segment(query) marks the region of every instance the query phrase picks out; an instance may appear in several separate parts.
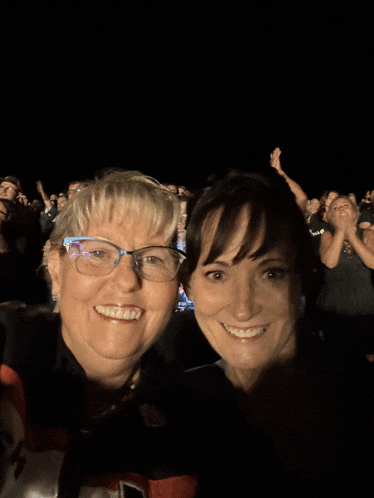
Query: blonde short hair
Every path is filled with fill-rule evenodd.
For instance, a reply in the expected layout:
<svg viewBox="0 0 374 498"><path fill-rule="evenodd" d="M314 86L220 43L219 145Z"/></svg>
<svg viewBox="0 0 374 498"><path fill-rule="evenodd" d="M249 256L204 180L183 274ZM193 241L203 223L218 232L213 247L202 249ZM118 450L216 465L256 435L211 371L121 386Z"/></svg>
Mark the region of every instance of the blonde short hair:
<svg viewBox="0 0 374 498"><path fill-rule="evenodd" d="M161 184L156 180L137 171L109 171L102 178L89 182L86 187L69 200L59 215L50 238L51 244L61 246L64 238L70 236L83 236L91 222L98 222L109 223L113 218L135 216L142 217L148 225L151 235L164 233L167 243L171 243L176 232L179 215L179 203L176 196L162 188Z"/></svg>

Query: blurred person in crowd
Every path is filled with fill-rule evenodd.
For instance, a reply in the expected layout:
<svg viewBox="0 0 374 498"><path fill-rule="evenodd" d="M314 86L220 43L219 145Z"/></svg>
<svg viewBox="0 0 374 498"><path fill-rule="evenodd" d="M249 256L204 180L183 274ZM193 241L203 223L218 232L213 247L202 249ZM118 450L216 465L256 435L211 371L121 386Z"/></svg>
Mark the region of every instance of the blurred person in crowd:
<svg viewBox="0 0 374 498"><path fill-rule="evenodd" d="M30 207L36 214L38 217L44 210L44 203L39 199L35 199L31 202Z"/></svg>
<svg viewBox="0 0 374 498"><path fill-rule="evenodd" d="M13 202L16 202L18 196L21 191L21 183L19 179L13 176L7 176L0 179L0 199L7 199Z"/></svg>
<svg viewBox="0 0 374 498"><path fill-rule="evenodd" d="M373 191L369 190L367 191L366 191L365 195L361 200L358 206L359 206L360 211L362 207L365 207L365 205L370 203L370 200L372 192Z"/></svg>
<svg viewBox="0 0 374 498"><path fill-rule="evenodd" d="M358 228L357 224L359 216L358 206L345 196L337 196L331 204L327 213L327 219L329 226L321 236L320 252L321 260L325 268L324 281L316 304L323 312L323 319L326 331L326 340L330 341L333 348L349 350L353 354L374 354L374 290L372 278L372 271L374 267L374 234L372 230Z"/></svg>
<svg viewBox="0 0 374 498"><path fill-rule="evenodd" d="M339 194L337 191L333 190L326 190L322 196L320 202L320 207L323 211L323 219L327 221L327 213L332 202Z"/></svg>
<svg viewBox="0 0 374 498"><path fill-rule="evenodd" d="M314 249L316 254L319 255L319 252L321 236L328 227L328 223L326 220L326 214L329 207L333 199L337 197L338 192L334 191L326 190L321 197L318 210L310 216L308 224L309 231L312 237L312 241Z"/></svg>
<svg viewBox="0 0 374 498"><path fill-rule="evenodd" d="M58 214L57 200L57 196L55 195L48 196L45 191L43 185L41 181L37 181L36 186L39 193L43 200L45 208L43 212L40 215L40 223L44 242L48 239L55 225L55 219Z"/></svg>
<svg viewBox="0 0 374 498"><path fill-rule="evenodd" d="M360 228L365 229L369 228L374 229L374 190L366 192L365 201L360 204L360 215L358 223Z"/></svg>
<svg viewBox="0 0 374 498"><path fill-rule="evenodd" d="M62 210L65 205L67 201L67 197L65 193L61 192L60 192L58 196L57 203L57 207L59 212Z"/></svg>
<svg viewBox="0 0 374 498"><path fill-rule="evenodd" d="M73 181L69 183L67 190L67 198L70 199L78 192L82 190L87 184L87 182L79 181Z"/></svg>
<svg viewBox="0 0 374 498"><path fill-rule="evenodd" d="M309 224L311 219L311 216L317 212L319 208L320 203L318 199L317 198L313 198L309 200L308 201L306 207L306 220L307 224Z"/></svg>
<svg viewBox="0 0 374 498"><path fill-rule="evenodd" d="M45 282L36 274L42 260L42 238L38 218L32 214L20 204L3 198L0 202L1 216L0 221L0 277L1 281L0 292L0 302L19 300L30 304L37 303L43 303L47 301L47 290Z"/></svg>

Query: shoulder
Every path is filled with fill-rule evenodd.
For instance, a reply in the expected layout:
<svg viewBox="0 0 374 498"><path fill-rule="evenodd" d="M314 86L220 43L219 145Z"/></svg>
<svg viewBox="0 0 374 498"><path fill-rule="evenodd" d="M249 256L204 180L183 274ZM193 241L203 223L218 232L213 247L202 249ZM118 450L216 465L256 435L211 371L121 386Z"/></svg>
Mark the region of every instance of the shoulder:
<svg viewBox="0 0 374 498"><path fill-rule="evenodd" d="M369 243L370 245L374 245L374 230L368 228L363 230L363 235L362 233L363 240L365 244Z"/></svg>
<svg viewBox="0 0 374 498"><path fill-rule="evenodd" d="M330 230L329 229L325 229L323 233L321 235L320 244L322 249L326 249L331 243L333 238L333 236Z"/></svg>
<svg viewBox="0 0 374 498"><path fill-rule="evenodd" d="M230 394L232 391L231 383L227 379L223 370L215 363L210 364L190 369L185 371L177 376L176 379L179 384L184 386L185 389L194 391L215 396L218 394Z"/></svg>

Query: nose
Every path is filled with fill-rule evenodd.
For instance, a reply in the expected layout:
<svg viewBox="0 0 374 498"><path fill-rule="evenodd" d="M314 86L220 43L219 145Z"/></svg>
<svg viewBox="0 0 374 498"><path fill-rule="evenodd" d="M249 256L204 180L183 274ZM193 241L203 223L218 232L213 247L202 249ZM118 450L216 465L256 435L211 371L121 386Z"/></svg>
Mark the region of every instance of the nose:
<svg viewBox="0 0 374 498"><path fill-rule="evenodd" d="M133 268L132 259L131 255L122 255L117 265L111 273L109 277L112 277L113 284L118 286L123 293L133 292L137 290L141 287L141 279Z"/></svg>
<svg viewBox="0 0 374 498"><path fill-rule="evenodd" d="M236 288L232 295L232 303L231 308L233 316L239 321L247 321L261 312L262 308L260 291L256 287L255 282L250 282L246 279L236 282Z"/></svg>

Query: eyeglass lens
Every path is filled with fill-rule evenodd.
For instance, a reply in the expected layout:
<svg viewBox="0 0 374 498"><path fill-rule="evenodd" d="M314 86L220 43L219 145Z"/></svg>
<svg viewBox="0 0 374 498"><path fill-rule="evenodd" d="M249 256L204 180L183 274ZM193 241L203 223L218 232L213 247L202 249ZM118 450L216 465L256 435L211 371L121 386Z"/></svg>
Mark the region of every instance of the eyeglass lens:
<svg viewBox="0 0 374 498"><path fill-rule="evenodd" d="M106 275L110 273L118 263L121 256L117 248L108 242L95 240L81 240L70 243L68 247L68 251L70 258L74 259L78 271L83 274L88 275ZM133 267L139 276L147 280L156 281L168 281L173 279L176 275L183 257L177 252L170 248L159 247L155 246L141 249L134 251L131 255L133 259Z"/></svg>

